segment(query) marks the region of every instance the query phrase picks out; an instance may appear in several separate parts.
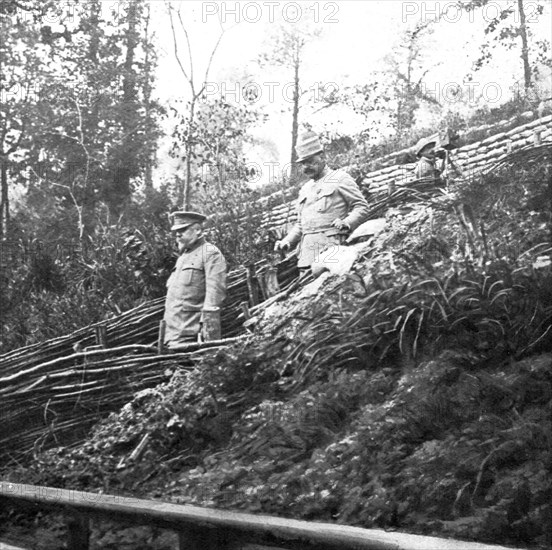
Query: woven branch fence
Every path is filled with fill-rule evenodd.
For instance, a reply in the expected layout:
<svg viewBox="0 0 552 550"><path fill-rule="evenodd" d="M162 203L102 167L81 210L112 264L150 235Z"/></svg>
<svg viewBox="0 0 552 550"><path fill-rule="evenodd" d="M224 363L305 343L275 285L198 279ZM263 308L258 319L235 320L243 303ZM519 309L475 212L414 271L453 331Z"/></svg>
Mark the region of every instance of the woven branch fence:
<svg viewBox="0 0 552 550"><path fill-rule="evenodd" d="M176 368L192 368L203 353L211 353L215 343L192 344L187 352L159 356L157 344L160 322L163 316L164 302L162 298L148 302L105 322L83 328L68 335L15 350L0 356L0 464L12 460L20 461L31 455L34 450L77 441L85 437L87 431L100 418L124 405L137 392L168 380ZM218 345L227 345L236 340L232 337L242 333L245 316L243 303L247 304L246 311L266 299L261 276L266 265L260 263L247 269L243 268L229 273L228 296L222 315L222 326L225 337ZM291 256L277 265L278 280L283 293L296 281L298 274L295 258ZM98 328L103 330L105 350L99 345Z"/></svg>

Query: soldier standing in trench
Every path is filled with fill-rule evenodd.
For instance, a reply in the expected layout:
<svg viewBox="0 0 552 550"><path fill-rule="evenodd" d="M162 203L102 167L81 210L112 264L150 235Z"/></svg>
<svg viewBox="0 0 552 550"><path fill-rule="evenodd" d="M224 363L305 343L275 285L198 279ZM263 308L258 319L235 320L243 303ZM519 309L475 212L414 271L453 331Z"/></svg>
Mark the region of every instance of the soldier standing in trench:
<svg viewBox="0 0 552 550"><path fill-rule="evenodd" d="M302 166L304 174L310 178L301 188L298 199L298 221L285 238L275 243L275 251L286 250L300 241L298 260L298 266L302 273L308 272L311 265L320 261L320 253L329 248L343 245L349 234L366 220L369 213L369 208L366 200L352 177L342 170L332 170L326 164L325 153L317 135L310 131L300 135L296 148L298 157L297 162Z"/></svg>
<svg viewBox="0 0 552 550"><path fill-rule="evenodd" d="M416 154L419 159L415 168L415 179L429 178L439 182L442 170L442 160L438 158L438 156L435 150L436 145L436 141L428 138L421 138L415 146L415 150Z"/></svg>
<svg viewBox="0 0 552 550"><path fill-rule="evenodd" d="M200 340L207 341L220 339L221 333L220 309L226 295L226 277L227 265L224 257L217 247L207 242L203 235L203 226L206 216L195 212L175 212L171 214L172 222L171 230L175 235L180 255L173 271L167 282L167 292L164 316L165 328L164 343L171 351L180 345Z"/></svg>

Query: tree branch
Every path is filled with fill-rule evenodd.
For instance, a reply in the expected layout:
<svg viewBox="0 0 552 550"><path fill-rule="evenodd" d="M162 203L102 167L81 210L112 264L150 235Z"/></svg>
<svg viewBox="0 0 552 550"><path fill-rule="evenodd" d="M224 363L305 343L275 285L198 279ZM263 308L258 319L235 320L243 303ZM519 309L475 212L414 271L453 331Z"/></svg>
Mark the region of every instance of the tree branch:
<svg viewBox="0 0 552 550"><path fill-rule="evenodd" d="M216 52L219 46L223 36L224 36L225 30L223 27L222 30L214 47L212 51L206 68L204 80L202 87L198 93L198 98L205 88L205 85L207 81L213 59Z"/></svg>
<svg viewBox="0 0 552 550"><path fill-rule="evenodd" d="M178 18L186 39L188 50L188 55L190 66L190 82L194 83L194 76L193 63L192 50L188 32L182 20L181 14L179 9L177 13L178 14Z"/></svg>
<svg viewBox="0 0 552 550"><path fill-rule="evenodd" d="M180 59L178 48L178 44L176 36L172 14L172 7L169 2L169 6L168 8L171 27L173 38L174 49L175 57L183 74L190 85L192 89L193 94L193 81L191 81L189 76Z"/></svg>

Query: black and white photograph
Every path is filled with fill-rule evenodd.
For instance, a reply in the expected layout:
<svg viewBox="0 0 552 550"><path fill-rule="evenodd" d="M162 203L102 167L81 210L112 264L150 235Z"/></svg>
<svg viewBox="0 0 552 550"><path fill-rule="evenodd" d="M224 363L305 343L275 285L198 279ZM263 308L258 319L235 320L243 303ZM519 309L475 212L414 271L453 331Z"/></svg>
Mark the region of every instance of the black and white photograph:
<svg viewBox="0 0 552 550"><path fill-rule="evenodd" d="M0 550L552 550L552 0L388 0L210 1L188 0L0 0Z"/></svg>

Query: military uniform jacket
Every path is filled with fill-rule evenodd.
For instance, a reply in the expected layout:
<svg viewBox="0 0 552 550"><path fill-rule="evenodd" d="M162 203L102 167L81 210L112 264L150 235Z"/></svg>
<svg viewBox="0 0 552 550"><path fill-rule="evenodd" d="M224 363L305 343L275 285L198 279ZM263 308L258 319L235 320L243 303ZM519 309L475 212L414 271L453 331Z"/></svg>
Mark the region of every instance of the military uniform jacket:
<svg viewBox="0 0 552 550"><path fill-rule="evenodd" d="M304 184L300 191L297 203L298 221L284 240L291 246L301 240L299 252L298 267L307 267L318 261L319 255L322 251L330 246L342 244L349 231L332 227L332 222L338 218L347 223L352 231L367 219L369 211L368 204L354 180L345 172L341 170L329 170L329 172L317 181L311 179Z"/></svg>
<svg viewBox="0 0 552 550"><path fill-rule="evenodd" d="M415 168L415 179L428 178L433 178L438 179L440 175L440 170L438 169L434 160L421 157L418 162Z"/></svg>
<svg viewBox="0 0 552 550"><path fill-rule="evenodd" d="M170 347L171 343L178 343L189 341L199 333L202 314L202 310L221 306L226 296L226 262L223 255L217 247L200 238L198 242L189 250L184 251L177 260L175 267L167 282L167 292L164 317L165 325L165 343Z"/></svg>

